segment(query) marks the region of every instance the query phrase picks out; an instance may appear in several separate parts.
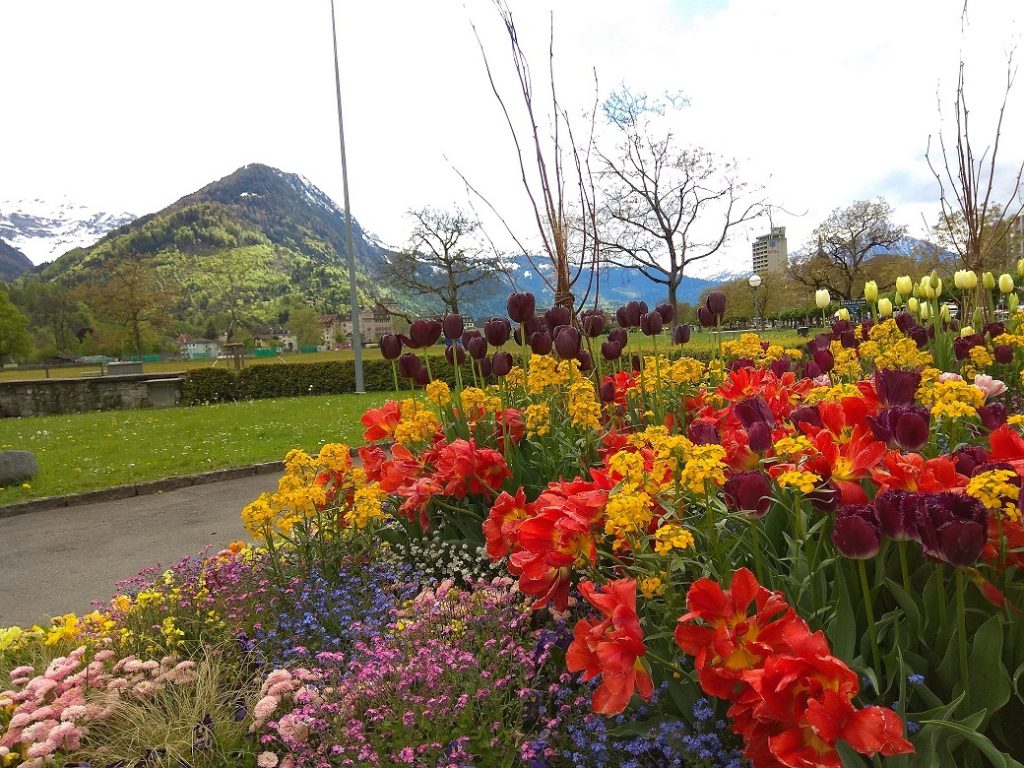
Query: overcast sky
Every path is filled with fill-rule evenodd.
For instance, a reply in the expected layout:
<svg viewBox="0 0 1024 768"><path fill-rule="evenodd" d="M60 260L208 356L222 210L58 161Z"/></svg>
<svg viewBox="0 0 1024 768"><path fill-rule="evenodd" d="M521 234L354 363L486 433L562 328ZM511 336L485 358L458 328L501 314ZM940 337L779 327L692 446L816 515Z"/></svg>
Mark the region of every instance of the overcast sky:
<svg viewBox="0 0 1024 768"><path fill-rule="evenodd" d="M765 184L770 198L790 212L777 216L796 248L831 209L864 197L883 195L897 207L897 219L920 235L923 214L935 218L937 187L924 162L926 140L939 127L935 94L951 98L960 50L965 53L974 127L985 136L1003 92L1006 52L1021 40L1024 5L1020 0L971 0L966 37L961 38L961 0L557 0L509 0L537 72L544 70L549 9L554 9L557 80L564 105L578 114L593 102L595 67L601 97L621 83L653 93L683 91L691 105L674 117L677 136L739 160L748 181ZM328 0L1 0L0 7L0 200L65 198L106 209L150 213L250 161L303 174L341 203L341 190ZM402 244L410 226L404 212L415 206L465 204L468 194L452 167L462 170L526 235L530 233L507 130L487 82L470 22L475 22L495 68L508 86L508 45L490 0L386 0L358 3L339 1L338 26L353 212L364 227L388 244ZM1001 157L1019 161L1024 153L1024 76L1012 95ZM701 268L706 273L749 263L749 232L742 232L718 262Z"/></svg>

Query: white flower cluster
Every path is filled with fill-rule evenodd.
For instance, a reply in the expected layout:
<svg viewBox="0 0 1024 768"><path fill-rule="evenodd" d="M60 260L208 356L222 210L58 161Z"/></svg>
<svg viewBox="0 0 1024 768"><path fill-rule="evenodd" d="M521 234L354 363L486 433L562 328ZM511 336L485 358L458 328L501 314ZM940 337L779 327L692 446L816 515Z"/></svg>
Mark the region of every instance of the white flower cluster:
<svg viewBox="0 0 1024 768"><path fill-rule="evenodd" d="M472 546L464 540L444 540L436 533L431 533L427 537L393 545L390 549L389 555L399 562L411 564L426 582L439 582L445 579L453 579L466 585L488 581L505 574L500 564L492 564L482 547Z"/></svg>

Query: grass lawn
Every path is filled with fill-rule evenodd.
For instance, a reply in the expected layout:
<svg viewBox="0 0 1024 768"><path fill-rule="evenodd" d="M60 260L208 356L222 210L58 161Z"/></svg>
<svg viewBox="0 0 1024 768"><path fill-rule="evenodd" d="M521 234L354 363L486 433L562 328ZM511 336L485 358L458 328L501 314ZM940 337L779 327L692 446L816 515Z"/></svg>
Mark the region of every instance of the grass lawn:
<svg viewBox="0 0 1024 768"><path fill-rule="evenodd" d="M359 419L365 409L381 405L391 393L371 393L363 395L339 395L261 400L227 404L156 410L110 411L28 418L0 419L0 449L22 449L34 452L41 470L29 488L15 487L0 490L0 505L37 497L59 495L280 459L292 447L314 452L325 442L359 443L363 431Z"/></svg>

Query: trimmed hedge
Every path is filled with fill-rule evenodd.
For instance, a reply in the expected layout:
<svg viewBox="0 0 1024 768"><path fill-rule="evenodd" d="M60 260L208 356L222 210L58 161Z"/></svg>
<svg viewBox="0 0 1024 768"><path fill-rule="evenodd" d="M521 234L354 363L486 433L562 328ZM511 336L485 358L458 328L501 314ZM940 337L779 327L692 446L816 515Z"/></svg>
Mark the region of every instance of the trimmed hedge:
<svg viewBox="0 0 1024 768"><path fill-rule="evenodd" d="M272 363L251 365L238 372L226 369L206 368L189 370L185 373L182 397L183 405L192 405L240 400L349 393L355 392L355 378L354 361L349 360L306 363ZM393 391L394 383L391 361L379 359L363 360L365 391ZM430 367L433 378L444 380L453 388L456 382L454 368L444 358L431 356ZM711 351L691 351L688 355L706 362L715 355ZM468 362L462 366L462 376L464 385L473 381ZM674 348L667 354L673 358L687 355L686 348ZM400 389L409 392L409 381L399 378Z"/></svg>

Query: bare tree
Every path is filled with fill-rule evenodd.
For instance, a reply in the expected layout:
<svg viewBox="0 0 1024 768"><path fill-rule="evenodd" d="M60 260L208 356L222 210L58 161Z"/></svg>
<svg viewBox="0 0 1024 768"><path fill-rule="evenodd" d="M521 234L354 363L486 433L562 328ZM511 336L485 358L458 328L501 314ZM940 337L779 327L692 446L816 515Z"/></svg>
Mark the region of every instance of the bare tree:
<svg viewBox="0 0 1024 768"><path fill-rule="evenodd" d="M648 279L666 287L669 304L677 305L677 292L687 266L718 253L736 226L760 216L766 204L737 179L736 165L700 147L681 147L671 128L657 129L656 118L665 114L666 108L681 106L679 101L650 100L645 93L634 93L624 86L603 104L605 116L619 134L615 152L599 152L602 163L600 175L604 200L601 210L602 254L609 263L638 269Z"/></svg>
<svg viewBox="0 0 1024 768"><path fill-rule="evenodd" d="M789 273L797 281L811 288L827 288L841 299L850 300L858 294L868 277L868 261L881 249L890 248L904 236L905 228L892 222L892 208L882 197L875 200L856 201L846 208L837 208L813 231L814 240L807 246L805 257L796 259L790 266Z"/></svg>
<svg viewBox="0 0 1024 768"><path fill-rule="evenodd" d="M504 0L493 0L506 31L522 109L521 113L513 114L510 103L498 88L487 52L474 26L489 83L503 113L513 142L522 184L527 196L544 252L553 267L554 279L549 278L537 265L505 219L483 195L462 176L467 185L501 220L523 254L553 292L557 304L576 310L585 304L598 283L599 253L594 182L590 167L596 109L591 112L588 135L578 142L568 113L559 100L554 73L554 23L552 14L548 52L548 93L538 100L526 54L521 46L513 16ZM576 289L584 289L581 297L574 294Z"/></svg>
<svg viewBox="0 0 1024 768"><path fill-rule="evenodd" d="M436 297L448 312L460 314L460 303L471 292L478 292L498 280L500 260L490 252L480 234L480 223L456 207L450 211L427 208L408 212L415 223L407 247L386 257L384 272L387 279L417 294Z"/></svg>
<svg viewBox="0 0 1024 768"><path fill-rule="evenodd" d="M942 220L941 227L949 245L955 249L965 268L981 272L991 266L1000 250L1006 250L1006 238L1013 235L1015 223L1024 211L1024 195L1021 190L1021 182L1024 177L1024 159L1011 174L1013 179L1004 202L997 198L997 164L1007 103L1014 84L1017 70L1012 50L1007 58L1006 81L993 138L978 156L970 134L970 115L965 88L965 63L960 59L954 102L956 135L954 141L940 128L938 139L939 152L935 154L930 136L925 154L928 164L939 185ZM942 115L941 96L939 102L940 120Z"/></svg>

